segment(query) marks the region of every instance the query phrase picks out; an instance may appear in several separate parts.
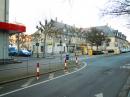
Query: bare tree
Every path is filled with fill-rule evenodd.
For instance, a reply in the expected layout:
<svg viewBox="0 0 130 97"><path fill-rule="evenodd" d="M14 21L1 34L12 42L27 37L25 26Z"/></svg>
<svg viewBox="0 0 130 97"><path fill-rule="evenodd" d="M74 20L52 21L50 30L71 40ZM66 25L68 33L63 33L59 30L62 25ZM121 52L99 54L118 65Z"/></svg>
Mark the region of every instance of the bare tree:
<svg viewBox="0 0 130 97"><path fill-rule="evenodd" d="M42 38L40 32L39 34L39 29L38 31L31 35L32 36L32 40L35 42L37 43L35 44L39 44L39 40L43 39ZM39 45L35 45L37 46L37 59L39 57L38 46Z"/></svg>
<svg viewBox="0 0 130 97"><path fill-rule="evenodd" d="M103 15L118 15L116 16L123 15L130 15L130 0L109 0L107 5L103 11Z"/></svg>
<svg viewBox="0 0 130 97"><path fill-rule="evenodd" d="M106 40L106 38L105 34L101 31L97 29L94 27L92 27L88 33L87 31L87 33L86 37L87 35L86 39L90 44L92 46L96 46L97 48L98 51L98 45L99 47L102 43L102 42Z"/></svg>
<svg viewBox="0 0 130 97"><path fill-rule="evenodd" d="M42 34L43 32L44 36L44 42L43 46L44 44L43 48L44 46L43 51L43 57L47 56L45 55L46 53L45 49L46 45L46 41L47 35L49 36L53 36L53 49L52 54L54 51L54 40L55 42L54 38L55 39L57 35L62 33L61 29L56 28L54 24L54 21L52 19L48 22L49 21L45 20L45 24L43 24L40 22L39 21L40 26L38 27L37 25L36 28L41 31Z"/></svg>

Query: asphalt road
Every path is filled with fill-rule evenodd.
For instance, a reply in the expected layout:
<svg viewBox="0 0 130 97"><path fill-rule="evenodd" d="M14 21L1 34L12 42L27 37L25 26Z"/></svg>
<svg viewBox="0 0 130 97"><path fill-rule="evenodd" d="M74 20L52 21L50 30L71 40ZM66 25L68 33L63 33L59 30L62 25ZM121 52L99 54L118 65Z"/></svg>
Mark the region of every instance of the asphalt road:
<svg viewBox="0 0 130 97"><path fill-rule="evenodd" d="M82 60L86 62L87 62L88 65L80 70L72 74L70 74L56 78L47 81L41 82L31 86L16 90L12 92L4 94L3 96L1 94L0 96L2 97L117 97L118 94L120 90L123 86L127 79L130 73L130 70L127 68L123 68L128 64L130 64L130 53L125 53L125 54L110 56L93 58Z"/></svg>

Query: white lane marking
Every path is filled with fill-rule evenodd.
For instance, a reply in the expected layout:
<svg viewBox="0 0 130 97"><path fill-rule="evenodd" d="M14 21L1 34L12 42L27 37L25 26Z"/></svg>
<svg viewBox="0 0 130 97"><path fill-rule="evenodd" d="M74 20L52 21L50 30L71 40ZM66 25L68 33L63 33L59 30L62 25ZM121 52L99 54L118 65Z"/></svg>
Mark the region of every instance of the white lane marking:
<svg viewBox="0 0 130 97"><path fill-rule="evenodd" d="M6 95L14 93L25 89L30 88L34 86L38 85L49 82L49 81L53 80L66 76L74 73L79 71L83 69L88 65L84 62L86 64L84 66L76 71L66 74L56 77L52 78L54 79L49 79L35 84L33 84L29 86L17 89L6 93L0 94L0 97L2 97Z"/></svg>
<svg viewBox="0 0 130 97"><path fill-rule="evenodd" d="M35 78L32 78L30 79L25 83L20 87L26 87L30 85L34 79Z"/></svg>
<svg viewBox="0 0 130 97"><path fill-rule="evenodd" d="M99 94L94 95L97 97L103 97L103 93L99 93Z"/></svg>
<svg viewBox="0 0 130 97"><path fill-rule="evenodd" d="M126 66L121 66L120 68L126 69L130 69L130 66L128 65Z"/></svg>
<svg viewBox="0 0 130 97"><path fill-rule="evenodd" d="M50 73L49 75L49 79L55 78L54 77L54 73Z"/></svg>
<svg viewBox="0 0 130 97"><path fill-rule="evenodd" d="M126 64L128 67L130 64Z"/></svg>

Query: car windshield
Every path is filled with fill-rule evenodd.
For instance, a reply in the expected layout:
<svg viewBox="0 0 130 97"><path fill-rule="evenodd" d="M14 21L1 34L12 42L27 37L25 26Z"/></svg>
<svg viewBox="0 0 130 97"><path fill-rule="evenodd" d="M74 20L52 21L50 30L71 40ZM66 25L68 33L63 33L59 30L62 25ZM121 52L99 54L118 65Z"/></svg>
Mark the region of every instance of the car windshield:
<svg viewBox="0 0 130 97"><path fill-rule="evenodd" d="M130 0L0 0L0 97L130 97Z"/></svg>

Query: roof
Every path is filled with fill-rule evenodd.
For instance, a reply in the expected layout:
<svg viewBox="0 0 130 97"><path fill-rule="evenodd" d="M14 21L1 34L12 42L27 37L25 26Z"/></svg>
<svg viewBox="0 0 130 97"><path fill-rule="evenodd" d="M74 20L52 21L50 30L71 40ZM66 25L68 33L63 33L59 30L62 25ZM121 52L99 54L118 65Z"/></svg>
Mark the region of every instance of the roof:
<svg viewBox="0 0 130 97"><path fill-rule="evenodd" d="M115 32L118 32L118 30L115 30L110 27L109 28L106 24L105 26L97 26L96 28L103 31L103 32L109 36L115 36Z"/></svg>
<svg viewBox="0 0 130 97"><path fill-rule="evenodd" d="M10 32L8 33L13 32L17 32L15 33L24 32L26 31L26 27L23 25L16 24L3 22L0 22L0 30L5 30Z"/></svg>

